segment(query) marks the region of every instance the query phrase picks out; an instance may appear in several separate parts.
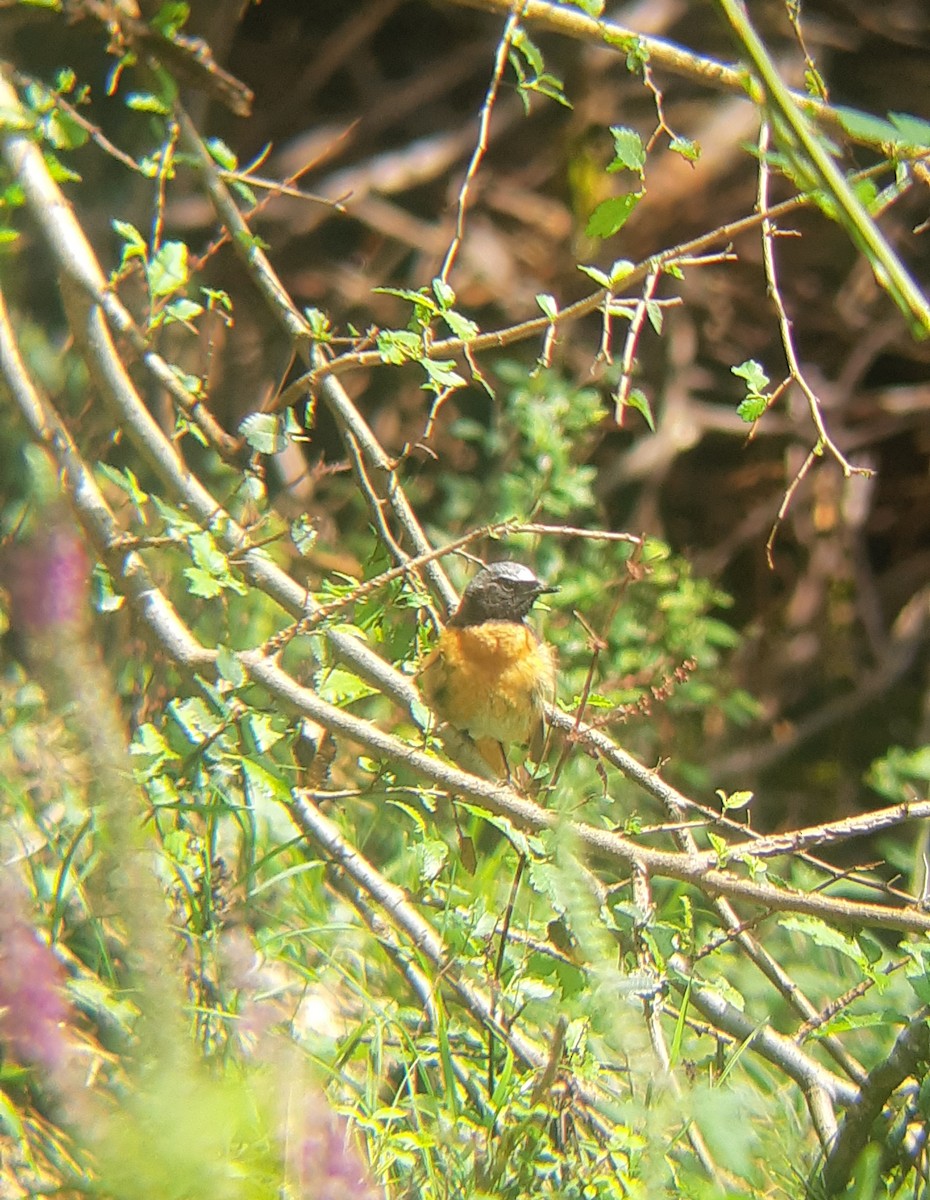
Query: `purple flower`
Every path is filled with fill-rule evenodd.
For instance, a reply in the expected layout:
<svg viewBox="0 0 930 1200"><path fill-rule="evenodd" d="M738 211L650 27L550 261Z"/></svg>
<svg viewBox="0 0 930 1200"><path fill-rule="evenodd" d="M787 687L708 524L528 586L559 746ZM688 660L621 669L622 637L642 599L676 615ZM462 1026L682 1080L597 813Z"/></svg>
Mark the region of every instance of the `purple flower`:
<svg viewBox="0 0 930 1200"><path fill-rule="evenodd" d="M64 1032L64 1025L69 1015L69 1008L63 988L63 970L48 945L39 938L26 913L25 894L8 866L0 869L0 1038L17 1060L31 1062L54 1073L62 1067L69 1052L69 1044Z"/></svg>
<svg viewBox="0 0 930 1200"><path fill-rule="evenodd" d="M5 555L2 565L2 580L9 591L11 599L11 628L18 634L33 635L54 632L59 626L79 624L85 620L88 609L88 588L89 566L84 546L75 530L66 524L53 525L31 540L11 547Z"/></svg>
<svg viewBox="0 0 930 1200"><path fill-rule="evenodd" d="M371 1181L366 1163L350 1134L346 1121L331 1110L321 1092L310 1089L301 1098L296 1112L292 1112L287 1135L287 1153L289 1173L295 1185L294 1191L299 1200L383 1200L383 1193Z"/></svg>

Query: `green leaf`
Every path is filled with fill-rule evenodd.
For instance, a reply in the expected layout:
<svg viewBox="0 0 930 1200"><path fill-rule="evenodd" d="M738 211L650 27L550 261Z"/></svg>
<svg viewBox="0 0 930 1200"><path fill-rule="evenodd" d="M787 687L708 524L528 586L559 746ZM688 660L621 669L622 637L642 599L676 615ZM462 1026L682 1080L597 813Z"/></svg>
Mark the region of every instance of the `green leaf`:
<svg viewBox="0 0 930 1200"><path fill-rule="evenodd" d="M98 468L100 473L121 490L129 498L135 509L138 518L142 523L146 522L145 506L150 499L149 494L142 489L134 472L129 467L121 469L113 467L105 463L99 463Z"/></svg>
<svg viewBox="0 0 930 1200"><path fill-rule="evenodd" d="M743 399L737 407L737 415L748 424L752 424L763 416L768 406L768 400L764 395L752 394Z"/></svg>
<svg viewBox="0 0 930 1200"><path fill-rule="evenodd" d="M147 243L137 228L130 223L115 219L111 223L112 228L127 244L124 250L124 259L130 249L145 259L147 255Z"/></svg>
<svg viewBox="0 0 930 1200"><path fill-rule="evenodd" d="M417 874L420 883L425 884L431 883L439 876L449 856L449 848L446 843L438 839L426 839L414 845L414 850Z"/></svg>
<svg viewBox="0 0 930 1200"><path fill-rule="evenodd" d="M633 409L641 414L652 432L655 432L655 423L650 403L644 392L636 388L632 388L626 398L625 406Z"/></svg>
<svg viewBox="0 0 930 1200"><path fill-rule="evenodd" d="M474 339L480 331L477 324L454 310L450 309L443 312L443 319L455 336L466 342Z"/></svg>
<svg viewBox="0 0 930 1200"><path fill-rule="evenodd" d="M244 758L242 764L246 796L250 804L260 801L274 801L287 802L290 798L290 792L286 784L262 764L252 759Z"/></svg>
<svg viewBox="0 0 930 1200"><path fill-rule="evenodd" d="M218 672L221 678L231 684L233 688L240 688L247 680L247 675L237 654L226 646L218 646L216 660Z"/></svg>
<svg viewBox="0 0 930 1200"><path fill-rule="evenodd" d="M432 289L437 301L444 312L454 304L455 300L455 293L449 284L439 277L435 277L432 281Z"/></svg>
<svg viewBox="0 0 930 1200"><path fill-rule="evenodd" d="M551 321L555 320L559 311L558 305L554 297L551 294L541 293L535 297L537 303L545 316Z"/></svg>
<svg viewBox="0 0 930 1200"><path fill-rule="evenodd" d="M854 961L860 969L870 974L871 963L857 942L843 934L840 930L815 917L799 914L782 914L779 919L779 924L782 929L798 933L810 939L817 946L833 950Z"/></svg>
<svg viewBox="0 0 930 1200"><path fill-rule="evenodd" d="M632 170L641 175L646 161L646 149L640 136L635 130L625 127L609 127L614 140L614 158L607 168L608 173L613 173L625 169Z"/></svg>
<svg viewBox="0 0 930 1200"><path fill-rule="evenodd" d="M51 145L60 150L69 150L79 148L87 143L90 136L87 130L68 113L61 109L57 109L49 113L42 123L43 131Z"/></svg>
<svg viewBox="0 0 930 1200"><path fill-rule="evenodd" d="M111 575L103 565L98 563L93 568L91 590L92 600L95 610L101 613L107 613L118 611L125 604L125 597L115 590Z"/></svg>
<svg viewBox="0 0 930 1200"><path fill-rule="evenodd" d="M279 453L286 447L289 441L288 433L280 415L269 413L252 413L242 420L238 428L238 433L245 438L250 447L259 454L269 455Z"/></svg>
<svg viewBox="0 0 930 1200"><path fill-rule="evenodd" d="M466 380L454 370L456 363L452 360L438 360L424 359L422 363L428 377L428 382L425 386L433 390L457 389L466 385Z"/></svg>
<svg viewBox="0 0 930 1200"><path fill-rule="evenodd" d="M153 323L156 327L162 324L185 324L191 331L196 329L192 322L205 311L202 305L186 298L182 297L169 302L157 320Z"/></svg>
<svg viewBox="0 0 930 1200"><path fill-rule="evenodd" d="M890 121L902 139L911 145L930 149L930 122L905 113L889 112L888 116Z"/></svg>
<svg viewBox="0 0 930 1200"><path fill-rule="evenodd" d="M187 567L183 573L188 582L188 591L191 595L205 599L212 599L220 596L224 588L215 576L199 568Z"/></svg>
<svg viewBox="0 0 930 1200"><path fill-rule="evenodd" d="M424 357L423 341L420 335L411 331L397 330L380 331L376 340L377 349L383 361L387 364L398 365L405 362L419 360Z"/></svg>
<svg viewBox="0 0 930 1200"><path fill-rule="evenodd" d="M680 155L688 161L693 163L699 160L701 153L701 149L698 143L688 138L676 136L669 142L669 150Z"/></svg>
<svg viewBox="0 0 930 1200"><path fill-rule="evenodd" d="M747 360L742 363L731 368L731 373L745 381L750 392L756 394L762 394L770 381L762 366L755 360Z"/></svg>
<svg viewBox="0 0 930 1200"><path fill-rule="evenodd" d="M152 27L166 37L170 38L180 30L186 23L190 14L190 5L183 2L169 2L163 3L151 19Z"/></svg>
<svg viewBox="0 0 930 1200"><path fill-rule="evenodd" d="M302 513L290 524L290 537L298 553L302 556L307 556L317 541L319 532L314 519L308 513Z"/></svg>
<svg viewBox="0 0 930 1200"><path fill-rule="evenodd" d="M187 284L189 276L188 261L188 246L182 242L170 241L163 244L149 263L147 269L149 288L153 298L161 298L170 296L184 288Z"/></svg>
<svg viewBox="0 0 930 1200"><path fill-rule="evenodd" d="M342 668L337 667L320 672L316 684L320 698L330 703L341 707L376 694L376 689L357 676Z"/></svg>
<svg viewBox="0 0 930 1200"><path fill-rule="evenodd" d="M159 97L151 93L142 93L137 92L127 94L125 101L126 106L135 111L154 113L161 115L169 115L171 110L169 106Z"/></svg>
<svg viewBox="0 0 930 1200"><path fill-rule="evenodd" d="M238 158L228 145L217 136L206 140L205 144L212 158L223 170L230 171L236 170L238 166Z"/></svg>
<svg viewBox="0 0 930 1200"><path fill-rule="evenodd" d="M592 266L581 265L577 268L590 277L596 283L608 290L610 286L610 277L601 270Z"/></svg>
<svg viewBox="0 0 930 1200"><path fill-rule="evenodd" d="M593 211L586 226L586 235L592 237L607 238L616 234L624 225L642 197L643 192L636 192L602 201Z"/></svg>

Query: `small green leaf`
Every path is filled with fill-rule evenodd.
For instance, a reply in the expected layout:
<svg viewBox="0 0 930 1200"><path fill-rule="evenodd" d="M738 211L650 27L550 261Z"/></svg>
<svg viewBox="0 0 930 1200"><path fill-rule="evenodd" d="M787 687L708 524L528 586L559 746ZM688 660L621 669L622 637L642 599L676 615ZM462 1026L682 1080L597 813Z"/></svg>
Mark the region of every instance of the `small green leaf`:
<svg viewBox="0 0 930 1200"><path fill-rule="evenodd" d="M717 789L716 794L721 800L722 806L725 811L739 810L747 806L753 798L753 792L744 790L728 794L721 789Z"/></svg>
<svg viewBox="0 0 930 1200"><path fill-rule="evenodd" d="M840 105L834 105L833 110L843 128L851 137L864 141L879 144L895 142L898 138L898 129L888 121L867 113Z"/></svg>
<svg viewBox="0 0 930 1200"><path fill-rule="evenodd" d="M550 294L541 293L536 295L535 299L543 313L550 321L554 321L558 315L559 309L558 305L554 297Z"/></svg>
<svg viewBox="0 0 930 1200"><path fill-rule="evenodd" d="M329 341L331 337L331 321L327 314L315 307L305 309L304 314L309 325L312 337L318 341Z"/></svg>
<svg viewBox="0 0 930 1200"><path fill-rule="evenodd" d="M280 416L272 413L253 413L241 420L238 430L240 436L244 437L252 449L261 454L269 455L281 452L287 446L289 439L286 430Z"/></svg>
<svg viewBox="0 0 930 1200"><path fill-rule="evenodd" d="M161 98L151 93L134 92L127 95L125 101L126 106L135 111L154 113L162 115L170 114L170 109Z"/></svg>
<svg viewBox="0 0 930 1200"><path fill-rule="evenodd" d="M615 289L631 274L634 268L635 264L628 260L621 259L615 261L610 268L610 286Z"/></svg>
<svg viewBox="0 0 930 1200"><path fill-rule="evenodd" d="M466 380L455 371L455 360L436 360L424 359L422 364L428 376L428 382L425 386L433 390L457 389L466 385Z"/></svg>
<svg viewBox="0 0 930 1200"><path fill-rule="evenodd" d="M764 395L752 394L743 399L737 407L737 414L744 422L751 424L760 419L764 414L768 405L768 400Z"/></svg>
<svg viewBox="0 0 930 1200"><path fill-rule="evenodd" d="M636 192L602 201L593 211L586 226L586 235L592 237L607 238L616 234L624 225L642 197L643 192Z"/></svg>
<svg viewBox="0 0 930 1200"><path fill-rule="evenodd" d="M613 173L625 169L630 169L641 175L646 161L646 153L644 144L640 136L635 130L624 127L611 127L610 131L614 140L614 158L607 168L608 173Z"/></svg>
<svg viewBox="0 0 930 1200"><path fill-rule="evenodd" d="M247 680L247 674L237 654L226 646L218 646L216 661L219 675L235 688L240 688Z"/></svg>
<svg viewBox="0 0 930 1200"><path fill-rule="evenodd" d="M699 160L701 153L701 149L698 143L689 138L676 136L669 142L669 150L680 155L688 161L693 163Z"/></svg>
<svg viewBox="0 0 930 1200"><path fill-rule="evenodd" d="M290 524L290 534L292 542L300 555L305 556L311 551L318 538L318 529L312 517L308 514L302 513Z"/></svg>
<svg viewBox="0 0 930 1200"><path fill-rule="evenodd" d="M455 303L455 292L445 281L438 277L432 279L432 289L438 303L443 311L450 308Z"/></svg>
<svg viewBox="0 0 930 1200"><path fill-rule="evenodd" d="M590 277L596 283L608 290L610 286L610 277L601 270L592 266L581 265L577 268Z"/></svg>
<svg viewBox="0 0 930 1200"><path fill-rule="evenodd" d="M930 149L930 122L905 113L889 112L888 117L901 139L911 145L924 147Z"/></svg>
<svg viewBox="0 0 930 1200"><path fill-rule="evenodd" d="M633 409L641 414L652 432L655 432L655 424L654 419L649 401L644 392L636 387L630 390L625 402L625 406Z"/></svg>
<svg viewBox="0 0 930 1200"><path fill-rule="evenodd" d="M127 249L131 248L144 258L147 254L147 243L136 227L130 223L115 219L111 223L113 229L127 244Z"/></svg>
<svg viewBox="0 0 930 1200"><path fill-rule="evenodd" d="M183 573L188 582L188 590L191 595L205 599L213 599L220 595L224 589L215 576L199 568L193 567L186 567Z"/></svg>
<svg viewBox="0 0 930 1200"><path fill-rule="evenodd" d="M418 334L411 331L397 330L380 331L376 340L376 345L383 362L387 364L399 365L405 362L419 360L424 357L424 349L422 339Z"/></svg>
<svg viewBox="0 0 930 1200"><path fill-rule="evenodd" d="M755 360L747 360L742 363L731 368L731 373L745 381L750 392L757 394L762 394L770 381L762 366Z"/></svg>
<svg viewBox="0 0 930 1200"><path fill-rule="evenodd" d="M163 244L149 263L147 269L149 287L153 298L160 298L172 295L185 287L189 279L188 258L188 248L184 242L169 241Z"/></svg>
<svg viewBox="0 0 930 1200"><path fill-rule="evenodd" d="M153 323L154 328L164 324L182 323L192 330L196 328L193 324L194 319L203 313L203 306L186 298L182 297L168 303L163 311Z"/></svg>
<svg viewBox="0 0 930 1200"><path fill-rule="evenodd" d="M443 319L455 336L466 342L473 340L479 334L479 328L477 324L454 310L448 309L443 312Z"/></svg>
<svg viewBox="0 0 930 1200"><path fill-rule="evenodd" d="M190 13L190 5L183 2L169 2L163 3L151 19L152 27L166 37L170 38L180 30L188 20Z"/></svg>
<svg viewBox="0 0 930 1200"><path fill-rule="evenodd" d="M205 144L212 158L223 170L230 171L236 170L238 166L238 158L228 145L219 138L215 137L206 140Z"/></svg>
<svg viewBox="0 0 930 1200"><path fill-rule="evenodd" d="M125 597L115 590L111 575L103 565L98 563L94 568L92 576L91 592L94 608L101 613L107 613L118 611L125 604Z"/></svg>

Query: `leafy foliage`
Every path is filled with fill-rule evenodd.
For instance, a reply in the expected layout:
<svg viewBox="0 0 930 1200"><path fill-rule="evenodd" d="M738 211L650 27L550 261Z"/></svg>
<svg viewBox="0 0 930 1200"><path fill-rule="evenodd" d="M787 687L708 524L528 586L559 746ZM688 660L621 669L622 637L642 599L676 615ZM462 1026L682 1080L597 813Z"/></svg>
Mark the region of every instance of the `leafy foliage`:
<svg viewBox="0 0 930 1200"><path fill-rule="evenodd" d="M726 230L636 261L579 266L597 290L569 306L532 289L539 311L497 332L451 283L500 83L506 78L530 113L539 102L570 109L566 87L511 9L442 270L373 287L370 302L400 315L359 328L319 307L300 307L276 272L258 195L317 202L288 181L267 181L221 138L204 139L178 97L189 72L235 107L247 92L185 31L188 5L164 4L147 24L121 10L97 30L100 53L114 60L105 101L69 67L51 82L0 77L6 168L2 192L8 262L23 271L28 211L41 252L61 275L62 368L54 335L5 302L0 312L5 382L20 423L3 421L2 450L15 491L3 500L5 622L16 648L0 681L5 876L0 894L0 1071L10 1192L219 1197L557 1197L908 1194L924 1163L905 1135L926 1107L910 1082L928 1062L926 912L867 869L834 869L812 855L819 843L893 827L908 811L766 839L752 830L749 789L721 790L705 749L715 728L739 729L765 712L762 702L734 684L730 659L741 644L726 591L658 538L604 528L602 433L633 407L656 440L679 435L634 379L644 332L665 337L664 311ZM474 749L438 726L412 685L441 615L470 571L458 553L527 560L559 586L542 619L559 659L559 694L546 747L518 748L503 779L474 773ZM921 299L800 101L770 75L769 54L732 15L755 72L749 90L778 147L756 155L761 197L773 169L837 219L917 326ZM592 21L591 39L615 48L656 105L656 133L607 125L614 151L600 173L605 194L584 216L588 238L612 239L645 204L657 138L688 163L700 159L698 144L669 128L652 67L663 47ZM213 368L242 328L266 349L248 305L259 303L288 353L273 390L233 416L220 405ZM106 215L114 237L104 271L84 231L100 152L145 185L150 210ZM926 151L926 122L834 111L835 123L879 152L889 170ZM896 750L873 767L873 785L892 801L928 777L923 752ZM731 370L746 385L737 418L761 423L785 393L749 358ZM851 475L799 365L785 317L785 359L816 423L813 457L830 455ZM565 347L572 321L600 317L601 346L584 382ZM172 205L194 189L210 202L210 235L198 244ZM343 377L374 378L383 409L370 415ZM89 381L104 413L83 420Z"/></svg>

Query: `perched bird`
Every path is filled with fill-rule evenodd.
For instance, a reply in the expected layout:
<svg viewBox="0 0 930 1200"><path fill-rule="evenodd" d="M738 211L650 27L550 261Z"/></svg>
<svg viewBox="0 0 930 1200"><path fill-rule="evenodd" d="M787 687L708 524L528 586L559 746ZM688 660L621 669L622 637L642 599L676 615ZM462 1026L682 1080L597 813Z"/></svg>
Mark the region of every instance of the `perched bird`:
<svg viewBox="0 0 930 1200"><path fill-rule="evenodd" d="M506 747L513 743L526 743L542 726L543 705L555 695L555 653L535 635L525 619L538 596L559 590L541 582L525 565L507 560L483 567L466 587L461 600L419 672L423 690L432 708L452 726L468 734L476 743L479 752L492 769L508 773Z"/></svg>

